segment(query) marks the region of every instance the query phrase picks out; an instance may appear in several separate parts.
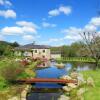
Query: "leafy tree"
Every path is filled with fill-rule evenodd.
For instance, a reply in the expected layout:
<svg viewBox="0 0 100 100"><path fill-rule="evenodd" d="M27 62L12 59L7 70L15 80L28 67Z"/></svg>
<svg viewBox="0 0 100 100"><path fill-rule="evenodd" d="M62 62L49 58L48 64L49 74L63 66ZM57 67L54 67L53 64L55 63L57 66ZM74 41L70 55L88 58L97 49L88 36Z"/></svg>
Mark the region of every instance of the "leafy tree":
<svg viewBox="0 0 100 100"><path fill-rule="evenodd" d="M16 47L21 46L16 42L15 42L11 44L12 47Z"/></svg>
<svg viewBox="0 0 100 100"><path fill-rule="evenodd" d="M97 32L84 32L84 33L80 33L81 36L83 40L82 42L83 42L83 49L86 50L87 52L83 52L86 53L87 56L89 57L92 57L95 60L96 67L98 68L99 60L100 60L100 35ZM88 54L87 54L88 53Z"/></svg>

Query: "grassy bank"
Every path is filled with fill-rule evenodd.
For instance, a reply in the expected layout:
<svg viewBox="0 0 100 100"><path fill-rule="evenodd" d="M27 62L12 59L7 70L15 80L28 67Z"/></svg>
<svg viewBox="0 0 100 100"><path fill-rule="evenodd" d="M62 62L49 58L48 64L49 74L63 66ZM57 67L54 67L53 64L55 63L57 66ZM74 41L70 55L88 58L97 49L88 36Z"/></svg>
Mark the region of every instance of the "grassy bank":
<svg viewBox="0 0 100 100"><path fill-rule="evenodd" d="M100 70L93 70L89 71L86 71L82 72L86 80L88 77L92 77L93 78L95 83L95 87L94 88L92 87L88 87L87 86L88 90L84 95L85 100L100 100Z"/></svg>
<svg viewBox="0 0 100 100"><path fill-rule="evenodd" d="M8 100L6 99L13 96L18 96L16 95L20 96L21 92L25 87L27 85L14 84L9 81L19 79L26 78L35 77L35 75L36 75L34 70L37 65L38 62L32 62L28 65L24 66L18 62L14 62L16 61L14 59L10 59L7 58L0 60L0 100ZM2 96L2 99L1 98Z"/></svg>
<svg viewBox="0 0 100 100"><path fill-rule="evenodd" d="M94 59L86 57L66 57L64 58L60 58L55 61L60 62L81 62L94 63L95 62Z"/></svg>

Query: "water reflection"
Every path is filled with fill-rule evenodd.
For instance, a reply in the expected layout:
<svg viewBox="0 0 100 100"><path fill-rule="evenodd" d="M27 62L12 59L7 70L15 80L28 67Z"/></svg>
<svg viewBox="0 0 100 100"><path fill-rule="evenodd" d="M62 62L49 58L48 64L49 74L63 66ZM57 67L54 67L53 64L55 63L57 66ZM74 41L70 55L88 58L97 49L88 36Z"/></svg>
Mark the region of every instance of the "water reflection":
<svg viewBox="0 0 100 100"><path fill-rule="evenodd" d="M59 96L62 94L62 91L60 89L36 89L35 90L33 89L33 91L31 91L31 93L29 93L29 95L27 95L27 100L57 100ZM35 92L34 91L35 91ZM30 96L31 95L31 96Z"/></svg>
<svg viewBox="0 0 100 100"><path fill-rule="evenodd" d="M40 63L37 67L38 68L46 68L51 66L51 62L49 61L44 61Z"/></svg>

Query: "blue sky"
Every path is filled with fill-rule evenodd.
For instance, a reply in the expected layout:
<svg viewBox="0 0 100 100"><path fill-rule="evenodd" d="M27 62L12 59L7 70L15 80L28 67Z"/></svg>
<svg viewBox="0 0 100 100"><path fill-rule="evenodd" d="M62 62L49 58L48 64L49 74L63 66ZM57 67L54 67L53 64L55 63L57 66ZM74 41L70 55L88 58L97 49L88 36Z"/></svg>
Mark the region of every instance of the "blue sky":
<svg viewBox="0 0 100 100"><path fill-rule="evenodd" d="M80 33L84 31L98 31L98 29L100 25L100 18L97 13L97 12L100 8L100 1L98 0L0 0L0 40L4 40L7 41L12 42L16 41L21 44L25 44L30 43L34 41L38 44L55 45L53 46L65 45L63 44L69 45L74 42L80 40L81 38L79 34Z"/></svg>

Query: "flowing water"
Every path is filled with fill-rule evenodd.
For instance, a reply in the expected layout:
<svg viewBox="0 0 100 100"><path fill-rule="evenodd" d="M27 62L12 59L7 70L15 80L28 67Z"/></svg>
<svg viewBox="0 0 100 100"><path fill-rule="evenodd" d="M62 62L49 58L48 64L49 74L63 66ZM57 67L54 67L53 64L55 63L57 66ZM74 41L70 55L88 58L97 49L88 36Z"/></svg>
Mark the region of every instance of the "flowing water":
<svg viewBox="0 0 100 100"><path fill-rule="evenodd" d="M91 70L94 69L94 65L92 64L84 63L86 64L82 63L65 63L65 67L61 69L60 69L55 66L55 62L53 62L49 67L45 68L37 68L36 73L36 77L39 78L58 78L64 75L65 75L69 74L72 69L75 68L76 68L77 71ZM33 85L33 90L32 88L31 94L30 92L27 98L27 100L57 100L59 97L63 92L61 91L62 85L54 83L35 83L37 84Z"/></svg>

